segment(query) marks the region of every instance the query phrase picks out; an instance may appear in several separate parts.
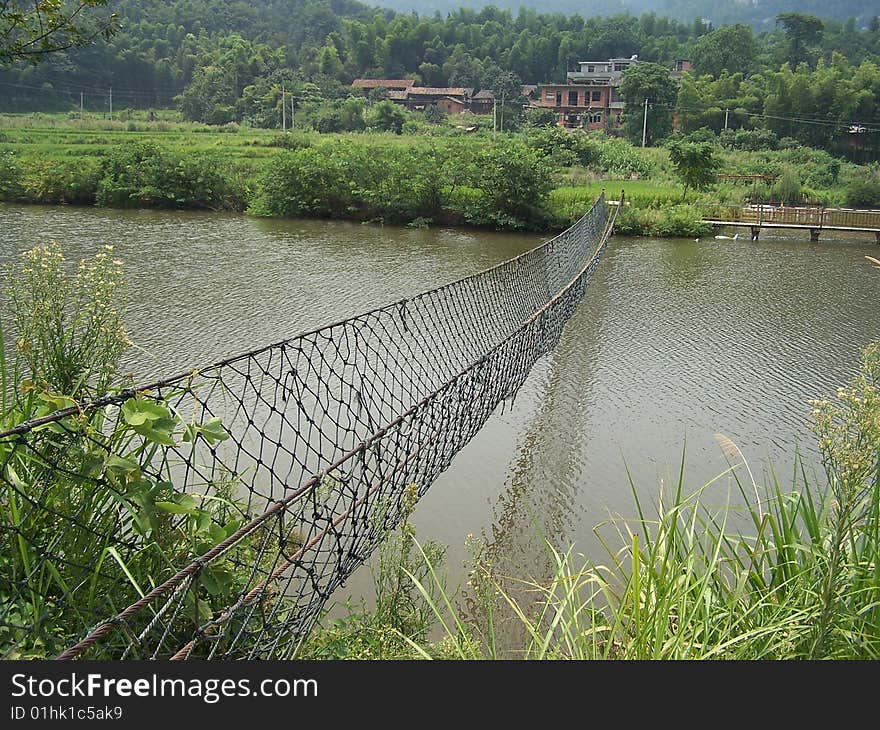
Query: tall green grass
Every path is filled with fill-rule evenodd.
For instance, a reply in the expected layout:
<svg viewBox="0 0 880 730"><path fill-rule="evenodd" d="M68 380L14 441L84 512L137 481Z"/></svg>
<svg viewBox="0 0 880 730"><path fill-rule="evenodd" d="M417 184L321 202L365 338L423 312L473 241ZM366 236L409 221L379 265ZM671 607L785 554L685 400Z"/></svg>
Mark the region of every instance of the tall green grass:
<svg viewBox="0 0 880 730"><path fill-rule="evenodd" d="M773 473L767 486L758 486L740 450L728 437L716 436L731 461L729 470L689 493L683 465L671 494L661 491L655 509L649 512L631 481L635 518L610 520L613 538L603 538L605 561L595 561L546 544L554 574L549 581L536 582L521 576L498 575L490 563L476 562L469 581L482 615L466 617L437 575L429 569L426 581L412 573L412 580L432 610L444 637L438 645L408 643L422 658L436 657L435 646L458 659L491 659L507 656L529 659L728 659L759 660L822 659L878 659L880 652L880 343L864 349L861 374L833 398L814 401L812 415L825 472L824 481L810 475L799 459L793 488L784 488ZM502 647L501 615L515 622L523 639L520 645ZM734 488L721 508L714 492L729 476Z"/></svg>

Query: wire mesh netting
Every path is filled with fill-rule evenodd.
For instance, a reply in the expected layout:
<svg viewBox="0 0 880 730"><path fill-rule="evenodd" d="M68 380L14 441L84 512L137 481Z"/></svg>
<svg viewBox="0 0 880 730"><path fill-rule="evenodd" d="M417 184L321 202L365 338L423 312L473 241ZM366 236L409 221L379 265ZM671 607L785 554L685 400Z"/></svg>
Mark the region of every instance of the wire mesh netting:
<svg viewBox="0 0 880 730"><path fill-rule="evenodd" d="M47 413L0 434L0 650L6 658L48 656L106 659L183 658L286 658L295 656L332 592L363 563L400 517L406 499L421 496L502 402L513 398L537 360L552 348L586 288L610 235L616 209L600 197L584 217L557 237L517 257L471 277L174 378Z"/></svg>

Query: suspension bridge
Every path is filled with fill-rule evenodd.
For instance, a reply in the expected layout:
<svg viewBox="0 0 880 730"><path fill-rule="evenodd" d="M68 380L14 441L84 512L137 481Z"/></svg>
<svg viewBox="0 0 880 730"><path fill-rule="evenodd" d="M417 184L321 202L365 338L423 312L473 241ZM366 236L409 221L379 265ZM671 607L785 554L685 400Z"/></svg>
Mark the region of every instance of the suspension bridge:
<svg viewBox="0 0 880 730"><path fill-rule="evenodd" d="M47 655L63 659L242 659L295 657L330 595L368 558L386 533L398 523L408 504L423 494L502 403L512 401L536 361L552 349L586 289L608 243L618 207L607 203L603 194L577 223L544 244L481 273L194 371L40 415L0 433L0 586L0 653L7 658Z"/></svg>

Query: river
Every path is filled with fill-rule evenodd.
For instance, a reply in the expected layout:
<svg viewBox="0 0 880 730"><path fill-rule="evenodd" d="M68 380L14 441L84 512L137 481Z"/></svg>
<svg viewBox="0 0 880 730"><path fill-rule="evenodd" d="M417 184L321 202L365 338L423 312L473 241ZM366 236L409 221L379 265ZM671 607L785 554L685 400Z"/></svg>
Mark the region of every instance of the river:
<svg viewBox="0 0 880 730"><path fill-rule="evenodd" d="M809 427L809 399L832 393L857 371L859 348L880 337L880 274L869 267L863 256L879 254L873 239L827 234L820 243L808 243L806 232L782 236L765 231L760 241L613 238L581 305L567 325L558 347L536 366L512 407L496 414L422 499L413 518L421 539L435 539L449 546L447 568L452 586L462 581L466 534L483 537L496 559L520 575L540 578L547 568L540 535L601 561L604 554L593 527L613 516L635 516L630 477L648 512L661 487L673 490L684 453L685 483L691 491L729 467L714 434L724 434L739 447L759 482L769 480L771 464L783 485L793 481L793 452L798 446L810 469L820 468ZM125 265L130 303L126 323L136 347L127 354L123 367L141 381L190 369L484 269L540 243L542 236L453 230L395 228L330 221L267 221L236 215L0 205L0 264L39 242L60 241L72 262L109 242ZM724 477L706 492L707 503L724 504L733 481ZM362 570L349 584L354 594L367 592L368 578Z"/></svg>

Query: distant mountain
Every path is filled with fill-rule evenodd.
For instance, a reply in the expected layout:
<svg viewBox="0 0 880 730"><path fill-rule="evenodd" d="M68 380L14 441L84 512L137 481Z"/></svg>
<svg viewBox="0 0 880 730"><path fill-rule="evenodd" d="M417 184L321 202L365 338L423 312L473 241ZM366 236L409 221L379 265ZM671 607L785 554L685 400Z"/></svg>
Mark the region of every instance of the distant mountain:
<svg viewBox="0 0 880 730"><path fill-rule="evenodd" d="M440 12L443 16L462 7L478 9L491 5L516 12L521 5L547 13L579 14L585 18L598 15L604 16L627 12L638 15L647 12L685 21L701 18L711 21L715 26L740 22L749 24L758 30L769 30L774 26L776 15L783 12L799 12L817 15L822 18L844 21L852 17L856 19L857 27L867 26L873 17L880 16L880 0L486 0L377 0L373 4L404 12L415 11L422 15Z"/></svg>

